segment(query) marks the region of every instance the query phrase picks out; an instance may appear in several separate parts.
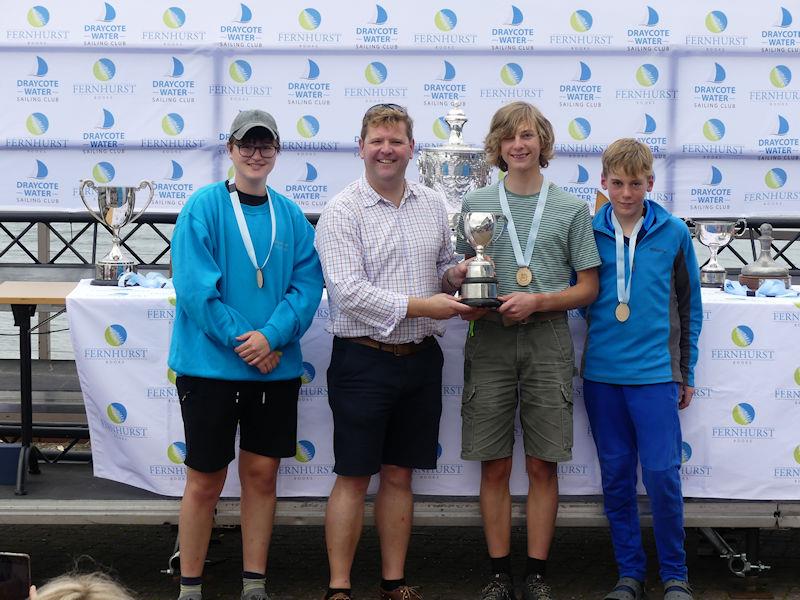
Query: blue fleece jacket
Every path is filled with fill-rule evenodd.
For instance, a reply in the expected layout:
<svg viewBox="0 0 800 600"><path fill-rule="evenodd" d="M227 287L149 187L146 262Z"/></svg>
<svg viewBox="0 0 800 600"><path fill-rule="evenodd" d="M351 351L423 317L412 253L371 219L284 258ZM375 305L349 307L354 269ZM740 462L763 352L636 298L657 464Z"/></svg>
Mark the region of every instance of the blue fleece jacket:
<svg viewBox="0 0 800 600"><path fill-rule="evenodd" d="M226 380L287 380L302 374L302 359L299 340L310 325L321 297L323 281L320 263L314 245L314 231L298 206L270 188L269 193L275 212L277 233L270 259L264 268L264 287L258 288L254 268L246 252L225 183L219 182L202 188L193 194L180 213L172 238L173 276L177 299L176 314L168 362L178 374ZM278 366L271 373L264 375L244 362L233 349L241 343L234 338L250 330L258 330L266 337L272 349L283 353ZM259 265L267 255L271 236L269 202L258 206L241 205Z"/></svg>
<svg viewBox="0 0 800 600"><path fill-rule="evenodd" d="M587 337L583 359L582 374L585 379L604 383L636 385L674 381L694 386L694 369L698 354L697 344L702 324L702 311L698 265L689 232L685 224L654 202L645 199L646 210L643 231L637 238L630 303L631 317L622 324L615 319L615 309L618 303L616 277L616 250L610 203L603 206L593 218L594 234L602 262L599 270L600 290L597 300L587 309ZM628 261L628 246L626 242L625 251L626 274Z"/></svg>

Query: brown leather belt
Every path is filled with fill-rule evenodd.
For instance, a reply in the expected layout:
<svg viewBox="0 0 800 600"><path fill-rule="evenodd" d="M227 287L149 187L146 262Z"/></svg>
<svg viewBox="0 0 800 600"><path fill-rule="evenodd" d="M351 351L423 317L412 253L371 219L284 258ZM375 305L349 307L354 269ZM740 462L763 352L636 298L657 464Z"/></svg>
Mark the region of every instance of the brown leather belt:
<svg viewBox="0 0 800 600"><path fill-rule="evenodd" d="M521 320L515 320L505 316L500 313L493 311L489 311L481 318L485 320L501 324L506 327L518 325L526 325L532 323L543 322L566 318L567 314L563 311L535 312L530 315L525 319Z"/></svg>
<svg viewBox="0 0 800 600"><path fill-rule="evenodd" d="M349 341L372 348L391 353L396 356L405 356L410 355L431 347L436 344L434 336L428 336L418 343L410 342L406 343L394 344L383 343L368 337L361 337L343 338Z"/></svg>

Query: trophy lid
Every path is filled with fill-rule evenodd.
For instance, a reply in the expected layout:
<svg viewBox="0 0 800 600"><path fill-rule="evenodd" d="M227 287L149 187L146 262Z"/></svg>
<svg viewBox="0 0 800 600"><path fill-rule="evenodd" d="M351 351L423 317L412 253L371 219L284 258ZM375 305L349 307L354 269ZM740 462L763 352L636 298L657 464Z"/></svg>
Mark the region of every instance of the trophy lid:
<svg viewBox="0 0 800 600"><path fill-rule="evenodd" d="M761 245L761 251L759 257L753 262L746 265L742 268L741 273L744 276L758 277L763 279L772 278L779 279L788 277L788 268L778 265L771 256L771 247L773 239L772 233L773 227L768 223L764 223L760 228L761 235L758 240Z"/></svg>
<svg viewBox="0 0 800 600"><path fill-rule="evenodd" d="M470 146L465 143L463 137L463 129L468 120L463 109L460 101L455 101L450 109L444 118L450 129L449 139L446 144L438 146L425 148L421 150L421 154L460 153L483 154L485 150L481 147L475 146Z"/></svg>

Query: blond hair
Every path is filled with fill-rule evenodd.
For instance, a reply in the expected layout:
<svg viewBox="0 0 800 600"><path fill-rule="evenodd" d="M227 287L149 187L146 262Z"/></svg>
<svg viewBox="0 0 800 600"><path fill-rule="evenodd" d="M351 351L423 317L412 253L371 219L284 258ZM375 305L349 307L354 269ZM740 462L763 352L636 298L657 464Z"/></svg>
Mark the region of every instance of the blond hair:
<svg viewBox="0 0 800 600"><path fill-rule="evenodd" d="M647 145L632 138L622 138L611 143L602 154L602 175L607 176L611 172L632 177L650 177L653 173L653 154Z"/></svg>
<svg viewBox="0 0 800 600"><path fill-rule="evenodd" d="M66 574L51 580L37 591L36 600L135 600L134 596L119 584L103 573L96 572L85 574Z"/></svg>
<svg viewBox="0 0 800 600"><path fill-rule="evenodd" d="M487 160L491 165L496 166L503 171L508 171L508 166L501 156L500 147L503 138L513 138L521 126L531 127L538 134L540 146L539 166L545 169L554 155L554 132L551 124L539 109L528 103L519 101L505 105L495 112L490 123L490 130L485 139L484 144Z"/></svg>
<svg viewBox="0 0 800 600"><path fill-rule="evenodd" d="M405 108L396 104L387 103L374 105L366 111L362 120L362 125L360 135L361 140L365 139L369 127L392 126L398 123L405 123L407 136L409 140L413 140L413 121Z"/></svg>

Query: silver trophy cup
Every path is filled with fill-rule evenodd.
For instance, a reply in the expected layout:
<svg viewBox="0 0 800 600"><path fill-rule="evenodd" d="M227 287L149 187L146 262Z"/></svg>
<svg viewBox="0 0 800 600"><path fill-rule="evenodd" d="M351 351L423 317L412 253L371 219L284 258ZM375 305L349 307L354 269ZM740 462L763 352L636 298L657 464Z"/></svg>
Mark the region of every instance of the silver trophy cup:
<svg viewBox="0 0 800 600"><path fill-rule="evenodd" d="M760 228L759 242L761 246L760 256L754 261L743 267L739 276L739 282L752 290L756 290L768 279L780 280L788 290L791 286L791 279L788 268L777 264L771 255L771 251L773 239L773 226L768 223L763 223Z"/></svg>
<svg viewBox="0 0 800 600"><path fill-rule="evenodd" d="M468 264L466 277L460 289L460 298L462 302L472 307L493 308L499 307L501 303L497 298L497 280L493 264L484 254L485 249L498 239L502 233L505 223L505 217L501 214L485 212L468 212L459 215L457 231L460 236L462 231L464 236L476 253L475 259Z"/></svg>
<svg viewBox="0 0 800 600"><path fill-rule="evenodd" d="M464 126L468 120L459 102L454 102L453 107L444 118L450 129L449 141L444 145L422 149L418 159L419 178L421 183L443 193L451 231L455 232L462 205L462 198L472 190L489 185L491 178L491 166L486 162L484 148L468 146L464 141L462 134ZM455 244L455 233L453 233L453 241Z"/></svg>
<svg viewBox="0 0 800 600"><path fill-rule="evenodd" d="M725 269L718 261L717 257L720 250L729 244L734 237L746 229L746 223L742 218L736 221L695 219L694 224L695 235L700 242L709 248L711 256L706 265L700 269L701 286L721 288L724 283L726 275Z"/></svg>
<svg viewBox="0 0 800 600"><path fill-rule="evenodd" d="M92 280L92 285L116 285L120 276L127 272L136 272L136 263L123 252L119 235L120 229L129 223L135 222L144 212L154 197L155 186L153 182L143 180L138 187L120 186L103 186L95 184L93 180L81 180L79 190L80 197L89 212L101 223L109 228L112 234L112 246L108 254L96 263L96 279ZM144 206L138 213L134 214L136 192L149 188L149 197ZM92 210L84 194L87 187L96 193L99 211Z"/></svg>

